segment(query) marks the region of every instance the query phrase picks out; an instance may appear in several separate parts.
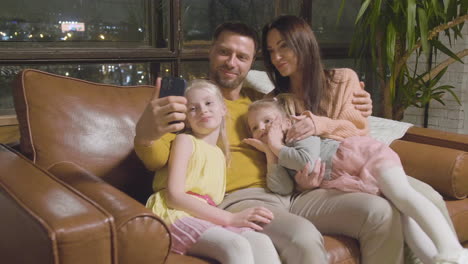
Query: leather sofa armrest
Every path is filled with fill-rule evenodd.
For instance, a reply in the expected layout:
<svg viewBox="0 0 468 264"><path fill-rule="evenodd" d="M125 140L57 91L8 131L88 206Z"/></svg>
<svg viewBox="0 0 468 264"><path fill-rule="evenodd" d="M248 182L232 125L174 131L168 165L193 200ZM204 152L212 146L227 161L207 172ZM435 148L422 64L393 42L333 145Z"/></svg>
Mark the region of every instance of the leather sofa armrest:
<svg viewBox="0 0 468 264"><path fill-rule="evenodd" d="M111 234L110 218L86 198L25 158L4 145L0 145L0 206L1 210L0 241L0 254L2 263L33 263L37 264L48 263L112 263Z"/></svg>
<svg viewBox="0 0 468 264"><path fill-rule="evenodd" d="M165 263L169 253L170 247L170 237L168 229L162 220L141 204L135 200L78 165L71 162L61 162L51 166L48 171L68 184L90 199L106 212L113 220L115 224L116 246L119 263Z"/></svg>
<svg viewBox="0 0 468 264"><path fill-rule="evenodd" d="M447 198L460 199L466 198L468 193L468 166L468 152L455 149L400 140L396 140L391 144L391 148L397 152L400 157L404 168L407 174L429 184L436 190Z"/></svg>
<svg viewBox="0 0 468 264"><path fill-rule="evenodd" d="M449 148L457 149L463 151L468 151L468 135L461 134L442 131L428 128L424 128L413 126L407 130L406 134L402 138L402 140L431 145Z"/></svg>

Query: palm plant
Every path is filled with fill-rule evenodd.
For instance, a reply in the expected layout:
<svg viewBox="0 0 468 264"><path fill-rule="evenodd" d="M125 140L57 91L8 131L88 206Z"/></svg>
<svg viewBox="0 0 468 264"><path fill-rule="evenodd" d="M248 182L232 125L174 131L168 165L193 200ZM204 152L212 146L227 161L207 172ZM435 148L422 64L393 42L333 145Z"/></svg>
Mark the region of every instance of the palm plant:
<svg viewBox="0 0 468 264"><path fill-rule="evenodd" d="M450 45L455 38L462 37L461 32L464 23L468 18L467 12L468 6L468 0L363 0L356 21L355 33L352 42L350 52L361 62L365 62L370 55L374 69L379 79L379 85L383 92L383 117L399 120L403 117L404 110L409 106L425 107L432 99L444 104L442 95L449 93L460 103L458 98L453 91L453 86L446 85L436 86L450 64L457 61L463 63L460 58L468 55L468 48L456 53L453 52L439 40L439 34L443 32L448 37ZM440 51L450 57L432 68L435 58ZM411 65L407 61L413 54L416 58L416 62L425 57L426 63L422 65L418 63ZM346 0L342 0L342 8Z"/></svg>

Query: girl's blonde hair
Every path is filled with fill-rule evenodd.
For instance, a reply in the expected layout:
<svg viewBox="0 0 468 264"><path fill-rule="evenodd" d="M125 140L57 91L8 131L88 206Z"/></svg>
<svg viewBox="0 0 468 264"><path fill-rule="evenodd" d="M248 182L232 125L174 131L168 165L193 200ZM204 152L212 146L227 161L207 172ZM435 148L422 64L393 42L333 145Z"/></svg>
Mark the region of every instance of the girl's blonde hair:
<svg viewBox="0 0 468 264"><path fill-rule="evenodd" d="M251 104L250 104L248 108L248 112L249 112L263 108L270 107L274 108L280 111L285 117L289 117L291 115L296 115L296 110L295 101L292 94L287 93L283 93L271 98L266 98L255 101Z"/></svg>
<svg viewBox="0 0 468 264"><path fill-rule="evenodd" d="M281 114L283 118L291 120L290 117L292 115L296 115L295 106L295 102L291 94L284 93L272 98L266 98L255 101L249 105L248 109L248 113L261 109L266 108L272 108L277 110ZM249 126L249 132L252 133Z"/></svg>
<svg viewBox="0 0 468 264"><path fill-rule="evenodd" d="M221 105L225 106L224 99L218 86L214 83L208 80L200 79L196 79L188 82L187 87L184 93L185 97L189 91L195 89L202 89L209 92L214 95L215 95ZM217 145L220 147L224 154L226 159L226 163L228 166L231 158L229 144L226 127L226 117L228 113L227 113L222 119L220 126L220 133L218 139ZM192 133L191 129L186 126L185 133Z"/></svg>

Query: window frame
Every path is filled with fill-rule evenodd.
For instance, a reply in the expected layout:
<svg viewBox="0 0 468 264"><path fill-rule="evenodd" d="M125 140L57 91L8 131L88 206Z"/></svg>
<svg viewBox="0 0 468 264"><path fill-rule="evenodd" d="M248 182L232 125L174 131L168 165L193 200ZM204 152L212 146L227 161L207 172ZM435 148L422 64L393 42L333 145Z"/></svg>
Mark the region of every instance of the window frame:
<svg viewBox="0 0 468 264"><path fill-rule="evenodd" d="M156 6L161 0L147 0L146 4L147 8L148 30L150 32L149 45L132 46L124 43L105 43L92 42L93 48L90 48L90 43L50 43L44 44L40 42L34 43L0 43L0 64L42 63L73 62L77 63L84 62L90 63L141 62L153 62L163 60L173 60L177 64L184 60L193 60L195 59L206 60L209 48L209 44L204 47L197 47L197 49L182 49L181 14L180 15L181 0L177 0L169 1L169 18L171 22L169 33L170 44L168 48L156 48L154 44L157 41L156 30L154 30L159 24ZM322 54L325 59L338 58L349 58L348 52L349 44L341 44L339 45L322 47ZM311 21L313 0L302 0L301 16L307 21ZM275 0L275 15L281 14L287 7L287 0ZM179 69L178 64L174 68Z"/></svg>
<svg viewBox="0 0 468 264"><path fill-rule="evenodd" d="M108 43L89 42L71 43L60 42L52 43L33 42L35 43L0 42L0 65L37 64L72 63L149 63L150 67L149 79L152 84L156 76L160 75L158 65L163 62L171 64L171 70L174 75L180 75L181 64L185 61L197 61L204 62L208 61L209 43L195 49L183 49L181 8L183 0L169 0L169 19L170 23L168 33L169 45L165 48L157 48L155 44L158 40L156 27L163 25L161 20L166 18L159 15L156 7L163 0L146 0L146 13L149 35L149 45L130 45L122 42ZM350 59L348 52L349 44L332 45L322 46L322 58L327 59ZM310 23L312 14L312 5L314 0L301 0L301 16ZM275 16L281 14L288 6L288 0L275 0ZM256 60L262 60L261 52Z"/></svg>

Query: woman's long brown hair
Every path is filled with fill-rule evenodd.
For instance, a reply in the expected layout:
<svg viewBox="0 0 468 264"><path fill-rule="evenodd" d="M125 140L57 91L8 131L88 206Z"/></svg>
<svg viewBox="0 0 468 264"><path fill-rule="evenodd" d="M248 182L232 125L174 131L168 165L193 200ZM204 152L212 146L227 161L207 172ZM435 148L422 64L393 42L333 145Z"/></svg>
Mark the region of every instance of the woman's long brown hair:
<svg viewBox="0 0 468 264"><path fill-rule="evenodd" d="M322 114L319 105L324 94L324 90L329 73L324 71L320 54L320 50L316 38L309 25L302 19L298 17L290 15L284 15L278 17L268 24L264 26L262 33L262 50L265 66L269 77L275 86L274 94L285 93L291 93L290 81L288 77L281 76L279 72L272 63L270 54L268 50L267 35L270 30L274 29L278 30L287 46L292 49L298 60L298 64L297 69L303 71L302 78L302 89L295 91L295 96L303 101L305 109L309 110L313 113L318 115Z"/></svg>

